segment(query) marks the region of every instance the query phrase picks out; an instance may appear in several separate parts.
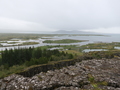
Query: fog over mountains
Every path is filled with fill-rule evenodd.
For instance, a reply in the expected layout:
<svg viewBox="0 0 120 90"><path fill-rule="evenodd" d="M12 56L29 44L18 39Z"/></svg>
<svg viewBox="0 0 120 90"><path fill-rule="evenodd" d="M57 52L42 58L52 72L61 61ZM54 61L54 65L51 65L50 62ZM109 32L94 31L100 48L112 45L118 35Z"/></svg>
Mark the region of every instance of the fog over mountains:
<svg viewBox="0 0 120 90"><path fill-rule="evenodd" d="M66 33L75 33L77 32L74 30L78 30L99 33L109 33L113 34L113 33L117 34L118 32L120 35L120 0L0 0L0 32L5 32L9 33L14 32L12 33L23 32L39 32L43 33L43 31L46 32L53 32L59 29L61 34L62 33L61 30L65 30L65 32ZM68 32L67 30L72 30Z"/></svg>
<svg viewBox="0 0 120 90"><path fill-rule="evenodd" d="M12 32L7 31L7 32L3 30L0 30L0 33L27 33L40 34L96 34L96 33L84 31L74 30L64 30L50 31L26 31L28 32L24 31L15 31L17 32L13 31L14 32L10 31Z"/></svg>
<svg viewBox="0 0 120 90"><path fill-rule="evenodd" d="M65 30L57 30L59 31L55 31L52 33L61 34L93 34L93 32L88 32L75 30L69 30L71 31Z"/></svg>

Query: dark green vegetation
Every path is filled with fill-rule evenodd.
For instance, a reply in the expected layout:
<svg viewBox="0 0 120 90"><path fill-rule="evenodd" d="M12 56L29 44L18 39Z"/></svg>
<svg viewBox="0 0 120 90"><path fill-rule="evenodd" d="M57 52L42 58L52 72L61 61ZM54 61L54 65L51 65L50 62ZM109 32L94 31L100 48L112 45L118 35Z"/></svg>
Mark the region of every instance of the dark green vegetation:
<svg viewBox="0 0 120 90"><path fill-rule="evenodd" d="M43 49L43 50L40 48L33 48L29 47L31 48L17 49L12 50L14 49L7 50L7 49L3 52L1 54L1 65L3 65L7 68L8 67L10 67L14 65L20 65L24 63L28 66L32 65L41 64L48 63L50 61L54 61L66 59L68 58L69 59L73 58L72 54L69 54L62 51L61 53L59 50L49 50Z"/></svg>
<svg viewBox="0 0 120 90"><path fill-rule="evenodd" d="M37 42L24 42L21 44L17 44L19 45L29 45L40 44ZM19 42L8 42L10 43L6 43L9 44L16 44Z"/></svg>
<svg viewBox="0 0 120 90"><path fill-rule="evenodd" d="M37 42L25 42L21 44L19 45L29 45L40 44Z"/></svg>
<svg viewBox="0 0 120 90"><path fill-rule="evenodd" d="M83 42L87 40L79 40L67 39L64 39L60 40L46 40L42 42L45 43L72 43Z"/></svg>
<svg viewBox="0 0 120 90"><path fill-rule="evenodd" d="M72 59L73 57L73 55L71 54L65 53L64 51L54 50L50 50L38 48L25 48L23 49L17 49L11 50L13 49L7 50L6 48L6 50L1 52L0 63L0 77L2 77L15 72L20 70L24 68L32 65L45 64L49 63L50 62L62 60L67 59Z"/></svg>
<svg viewBox="0 0 120 90"><path fill-rule="evenodd" d="M117 48L117 46L120 47L120 42L113 42L111 43L95 43L84 45L79 48L84 49L103 49L114 50L115 45Z"/></svg>

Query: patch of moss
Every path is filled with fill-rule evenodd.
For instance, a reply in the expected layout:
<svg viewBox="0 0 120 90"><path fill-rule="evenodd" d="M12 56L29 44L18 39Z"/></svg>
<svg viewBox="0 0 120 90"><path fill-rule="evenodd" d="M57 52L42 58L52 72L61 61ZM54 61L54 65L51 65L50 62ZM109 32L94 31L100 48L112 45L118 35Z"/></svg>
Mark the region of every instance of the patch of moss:
<svg viewBox="0 0 120 90"><path fill-rule="evenodd" d="M94 81L94 77L90 74L88 74L88 82L89 80L92 84Z"/></svg>
<svg viewBox="0 0 120 90"><path fill-rule="evenodd" d="M40 81L42 81L42 77L40 75L36 76L38 77Z"/></svg>
<svg viewBox="0 0 120 90"><path fill-rule="evenodd" d="M105 81L100 82L96 82L94 77L90 74L88 74L88 81L90 81L90 84L95 88L92 90L102 90L104 89L100 89L99 86L103 85L101 86L107 86L109 84Z"/></svg>

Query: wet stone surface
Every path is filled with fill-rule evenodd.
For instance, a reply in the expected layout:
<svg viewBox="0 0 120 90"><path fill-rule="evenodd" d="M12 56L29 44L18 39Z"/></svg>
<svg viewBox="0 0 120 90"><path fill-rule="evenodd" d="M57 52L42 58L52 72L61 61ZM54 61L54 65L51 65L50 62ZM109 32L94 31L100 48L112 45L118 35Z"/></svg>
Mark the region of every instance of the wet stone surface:
<svg viewBox="0 0 120 90"><path fill-rule="evenodd" d="M72 66L64 67L62 69L54 70L55 71L50 70L46 72L42 72L38 74L37 74L30 78L28 77L22 77L24 76L14 74L10 76L0 79L0 90L100 90L98 89L105 90L120 90L120 59L102 59L98 60L95 59L91 60L86 60L81 62L77 62L76 64Z"/></svg>

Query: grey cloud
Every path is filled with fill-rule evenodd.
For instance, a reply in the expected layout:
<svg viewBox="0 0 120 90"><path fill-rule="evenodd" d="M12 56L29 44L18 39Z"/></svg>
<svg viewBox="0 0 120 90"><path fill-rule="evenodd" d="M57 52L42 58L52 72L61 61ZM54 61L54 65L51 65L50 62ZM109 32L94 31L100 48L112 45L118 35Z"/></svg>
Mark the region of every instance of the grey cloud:
<svg viewBox="0 0 120 90"><path fill-rule="evenodd" d="M55 29L57 30L61 29L72 30L78 30L91 29L106 28L120 27L120 0L1 0L0 3L0 17L12 18L12 19L28 21L28 22L32 22L39 23L43 25L47 28ZM38 29L39 30L41 27L38 28ZM2 23L1 20L0 23Z"/></svg>

